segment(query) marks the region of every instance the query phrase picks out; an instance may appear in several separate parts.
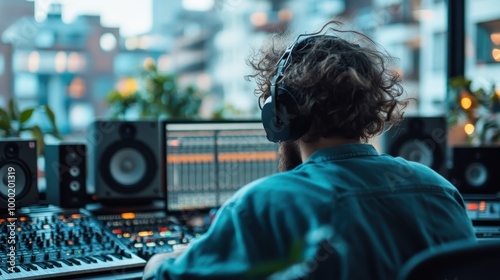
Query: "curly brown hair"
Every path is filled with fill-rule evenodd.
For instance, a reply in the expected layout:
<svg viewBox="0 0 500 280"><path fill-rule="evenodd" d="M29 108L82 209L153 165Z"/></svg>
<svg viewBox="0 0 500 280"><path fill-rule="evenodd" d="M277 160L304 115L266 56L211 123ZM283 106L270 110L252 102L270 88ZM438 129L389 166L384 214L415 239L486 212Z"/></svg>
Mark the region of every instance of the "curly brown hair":
<svg viewBox="0 0 500 280"><path fill-rule="evenodd" d="M309 37L293 49L291 61L283 74L283 82L296 99L301 113L310 123L310 129L302 139L308 142L324 137L335 136L366 141L370 138L383 132L385 125L401 121L403 109L408 102L398 98L404 94L400 75L389 68L392 58L387 52L379 50L375 42L362 33L353 30L343 31L334 27L342 24L337 21L329 21L317 33L322 35ZM257 85L255 92L262 101L270 95L271 82L277 70L277 65L287 46L285 42L290 42L290 36L286 34L271 36L269 43L264 44L262 48L252 51L246 63L253 68L253 74L245 76L248 80L255 77ZM355 35L355 43L338 35Z"/></svg>

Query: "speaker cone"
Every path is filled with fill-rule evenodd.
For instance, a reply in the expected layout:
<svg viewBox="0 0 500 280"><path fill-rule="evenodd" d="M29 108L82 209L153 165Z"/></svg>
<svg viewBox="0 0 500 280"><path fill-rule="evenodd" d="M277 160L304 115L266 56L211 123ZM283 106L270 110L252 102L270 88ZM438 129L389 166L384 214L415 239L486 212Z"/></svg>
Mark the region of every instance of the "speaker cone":
<svg viewBox="0 0 500 280"><path fill-rule="evenodd" d="M130 148L126 148L116 152L111 159L111 163L110 167L111 171L111 177L119 183L125 186L137 184L145 175L146 169L146 162L144 157L141 153L134 149Z"/></svg>
<svg viewBox="0 0 500 280"><path fill-rule="evenodd" d="M429 167L435 170L439 170L439 168L443 163L444 159L442 153L443 153L439 145L424 135L419 137L405 137L394 143L389 152L390 154L404 158L411 161L417 162L424 165Z"/></svg>
<svg viewBox="0 0 500 280"><path fill-rule="evenodd" d="M81 156L80 156L75 152L69 152L66 157L66 163L71 166L73 166L79 164L81 160Z"/></svg>
<svg viewBox="0 0 500 280"><path fill-rule="evenodd" d="M435 161L432 149L424 142L418 139L406 142L401 145L397 154L406 159L412 161L420 163L429 167L431 167Z"/></svg>
<svg viewBox="0 0 500 280"><path fill-rule="evenodd" d="M111 188L118 192L126 193L137 192L149 185L154 178L154 174L158 171L153 151L140 141L127 140L129 141L119 141L112 143L103 155L99 169L102 173L102 177Z"/></svg>
<svg viewBox="0 0 500 280"><path fill-rule="evenodd" d="M80 191L81 186L79 182L75 180L70 182L69 187L71 191L76 192Z"/></svg>
<svg viewBox="0 0 500 280"><path fill-rule="evenodd" d="M483 186L486 182L488 178L488 172L487 167L480 163L472 163L466 168L465 173L465 178L468 184L474 187L479 187Z"/></svg>
<svg viewBox="0 0 500 280"><path fill-rule="evenodd" d="M387 153L393 156L398 156L406 159L410 161L416 162L426 166L434 170L440 174L446 177L448 172L446 164L447 140L446 136L447 129L445 117L440 116L438 117L405 117L401 123L385 132L382 139L382 152Z"/></svg>
<svg viewBox="0 0 500 280"><path fill-rule="evenodd" d="M25 167L21 163L14 161L6 161L0 168L0 174L3 174L0 181L0 194L4 199L8 199L8 187L15 187L16 200L20 200L24 194L29 188L30 185L29 178L30 177L27 172ZM11 178L9 178L9 173L13 174ZM13 168L14 172L9 172Z"/></svg>

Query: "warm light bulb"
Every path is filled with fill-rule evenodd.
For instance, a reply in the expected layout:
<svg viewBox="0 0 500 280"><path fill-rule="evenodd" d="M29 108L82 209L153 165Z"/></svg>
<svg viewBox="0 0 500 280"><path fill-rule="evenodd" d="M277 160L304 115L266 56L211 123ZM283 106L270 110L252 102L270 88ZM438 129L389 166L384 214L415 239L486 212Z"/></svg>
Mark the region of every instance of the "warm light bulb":
<svg viewBox="0 0 500 280"><path fill-rule="evenodd" d="M474 131L475 129L474 125L469 123L470 124L466 124L464 127L464 130L467 135L471 135Z"/></svg>
<svg viewBox="0 0 500 280"><path fill-rule="evenodd" d="M281 9L278 13L278 18L282 21L289 21L293 18L293 14L290 10L286 9Z"/></svg>
<svg viewBox="0 0 500 280"><path fill-rule="evenodd" d="M472 106L472 100L468 97L462 97L460 102L463 109L467 110L468 109Z"/></svg>
<svg viewBox="0 0 500 280"><path fill-rule="evenodd" d="M55 58L55 62L54 64L56 72L61 73L65 71L66 69L66 64L67 56L65 52L61 51L60 51L56 54Z"/></svg>
<svg viewBox="0 0 500 280"><path fill-rule="evenodd" d="M129 97L134 94L137 90L138 89L138 85L137 81L133 78L125 78L118 83L116 88L120 94L124 97Z"/></svg>
<svg viewBox="0 0 500 280"><path fill-rule="evenodd" d="M250 20L253 25L256 26L262 26L266 24L268 20L268 17L266 13L262 12L256 12L250 16Z"/></svg>
<svg viewBox="0 0 500 280"><path fill-rule="evenodd" d="M496 45L500 45L500 33L496 32L497 33L492 33L490 36L491 41Z"/></svg>
<svg viewBox="0 0 500 280"><path fill-rule="evenodd" d="M79 77L75 77L70 83L70 84L67 89L70 96L74 98L80 98L84 96L86 89L85 80Z"/></svg>
<svg viewBox="0 0 500 280"><path fill-rule="evenodd" d="M500 62L500 49L498 48L494 48L492 51L492 56L494 60L498 62L499 60Z"/></svg>
<svg viewBox="0 0 500 280"><path fill-rule="evenodd" d="M30 53L28 59L28 70L31 72L36 72L39 70L40 62L40 55L38 51L34 51Z"/></svg>

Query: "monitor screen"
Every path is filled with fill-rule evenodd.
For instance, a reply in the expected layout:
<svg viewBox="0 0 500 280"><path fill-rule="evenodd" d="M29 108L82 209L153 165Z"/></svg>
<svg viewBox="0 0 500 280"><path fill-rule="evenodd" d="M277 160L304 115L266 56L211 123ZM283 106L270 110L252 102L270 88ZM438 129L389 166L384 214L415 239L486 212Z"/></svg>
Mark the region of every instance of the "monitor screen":
<svg viewBox="0 0 500 280"><path fill-rule="evenodd" d="M268 141L260 121L222 121L218 122L210 121L180 122L164 121L165 132L164 137L165 141L166 169L166 197L167 211L173 212L178 211L207 210L219 207L241 187L254 180L277 172L277 144Z"/></svg>

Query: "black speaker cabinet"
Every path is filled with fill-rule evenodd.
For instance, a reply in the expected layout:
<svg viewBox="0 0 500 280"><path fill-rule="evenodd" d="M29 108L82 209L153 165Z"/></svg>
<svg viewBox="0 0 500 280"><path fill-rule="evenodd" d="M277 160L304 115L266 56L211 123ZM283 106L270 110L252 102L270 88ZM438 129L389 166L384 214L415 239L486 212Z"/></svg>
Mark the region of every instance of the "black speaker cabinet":
<svg viewBox="0 0 500 280"><path fill-rule="evenodd" d="M160 162L162 158L160 146L160 133L158 121L110 121L98 120L93 123L91 131L92 159L90 169L91 176L95 190L95 199L99 201L129 201L138 202L142 200L150 200L163 197L160 167Z"/></svg>
<svg viewBox="0 0 500 280"><path fill-rule="evenodd" d="M13 139L0 139L0 209L19 209L20 207L33 205L39 202L38 182L37 181L37 152L35 140Z"/></svg>
<svg viewBox="0 0 500 280"><path fill-rule="evenodd" d="M446 155L447 151L447 126L445 117L405 117L402 122L385 132L382 138L382 152L395 156L399 156L408 160L417 162L427 166L446 177L447 175Z"/></svg>
<svg viewBox="0 0 500 280"><path fill-rule="evenodd" d="M58 144L46 145L45 150L45 162L46 192L47 202L64 208L77 208L84 207L89 201L87 191L86 177L87 175L87 149L85 144L73 143L60 143Z"/></svg>
<svg viewBox="0 0 500 280"><path fill-rule="evenodd" d="M488 195L500 193L500 176L498 168L498 162L500 158L500 147L487 146L483 147L470 147L461 146L457 147L453 147L453 166L450 173L450 180L462 194Z"/></svg>

